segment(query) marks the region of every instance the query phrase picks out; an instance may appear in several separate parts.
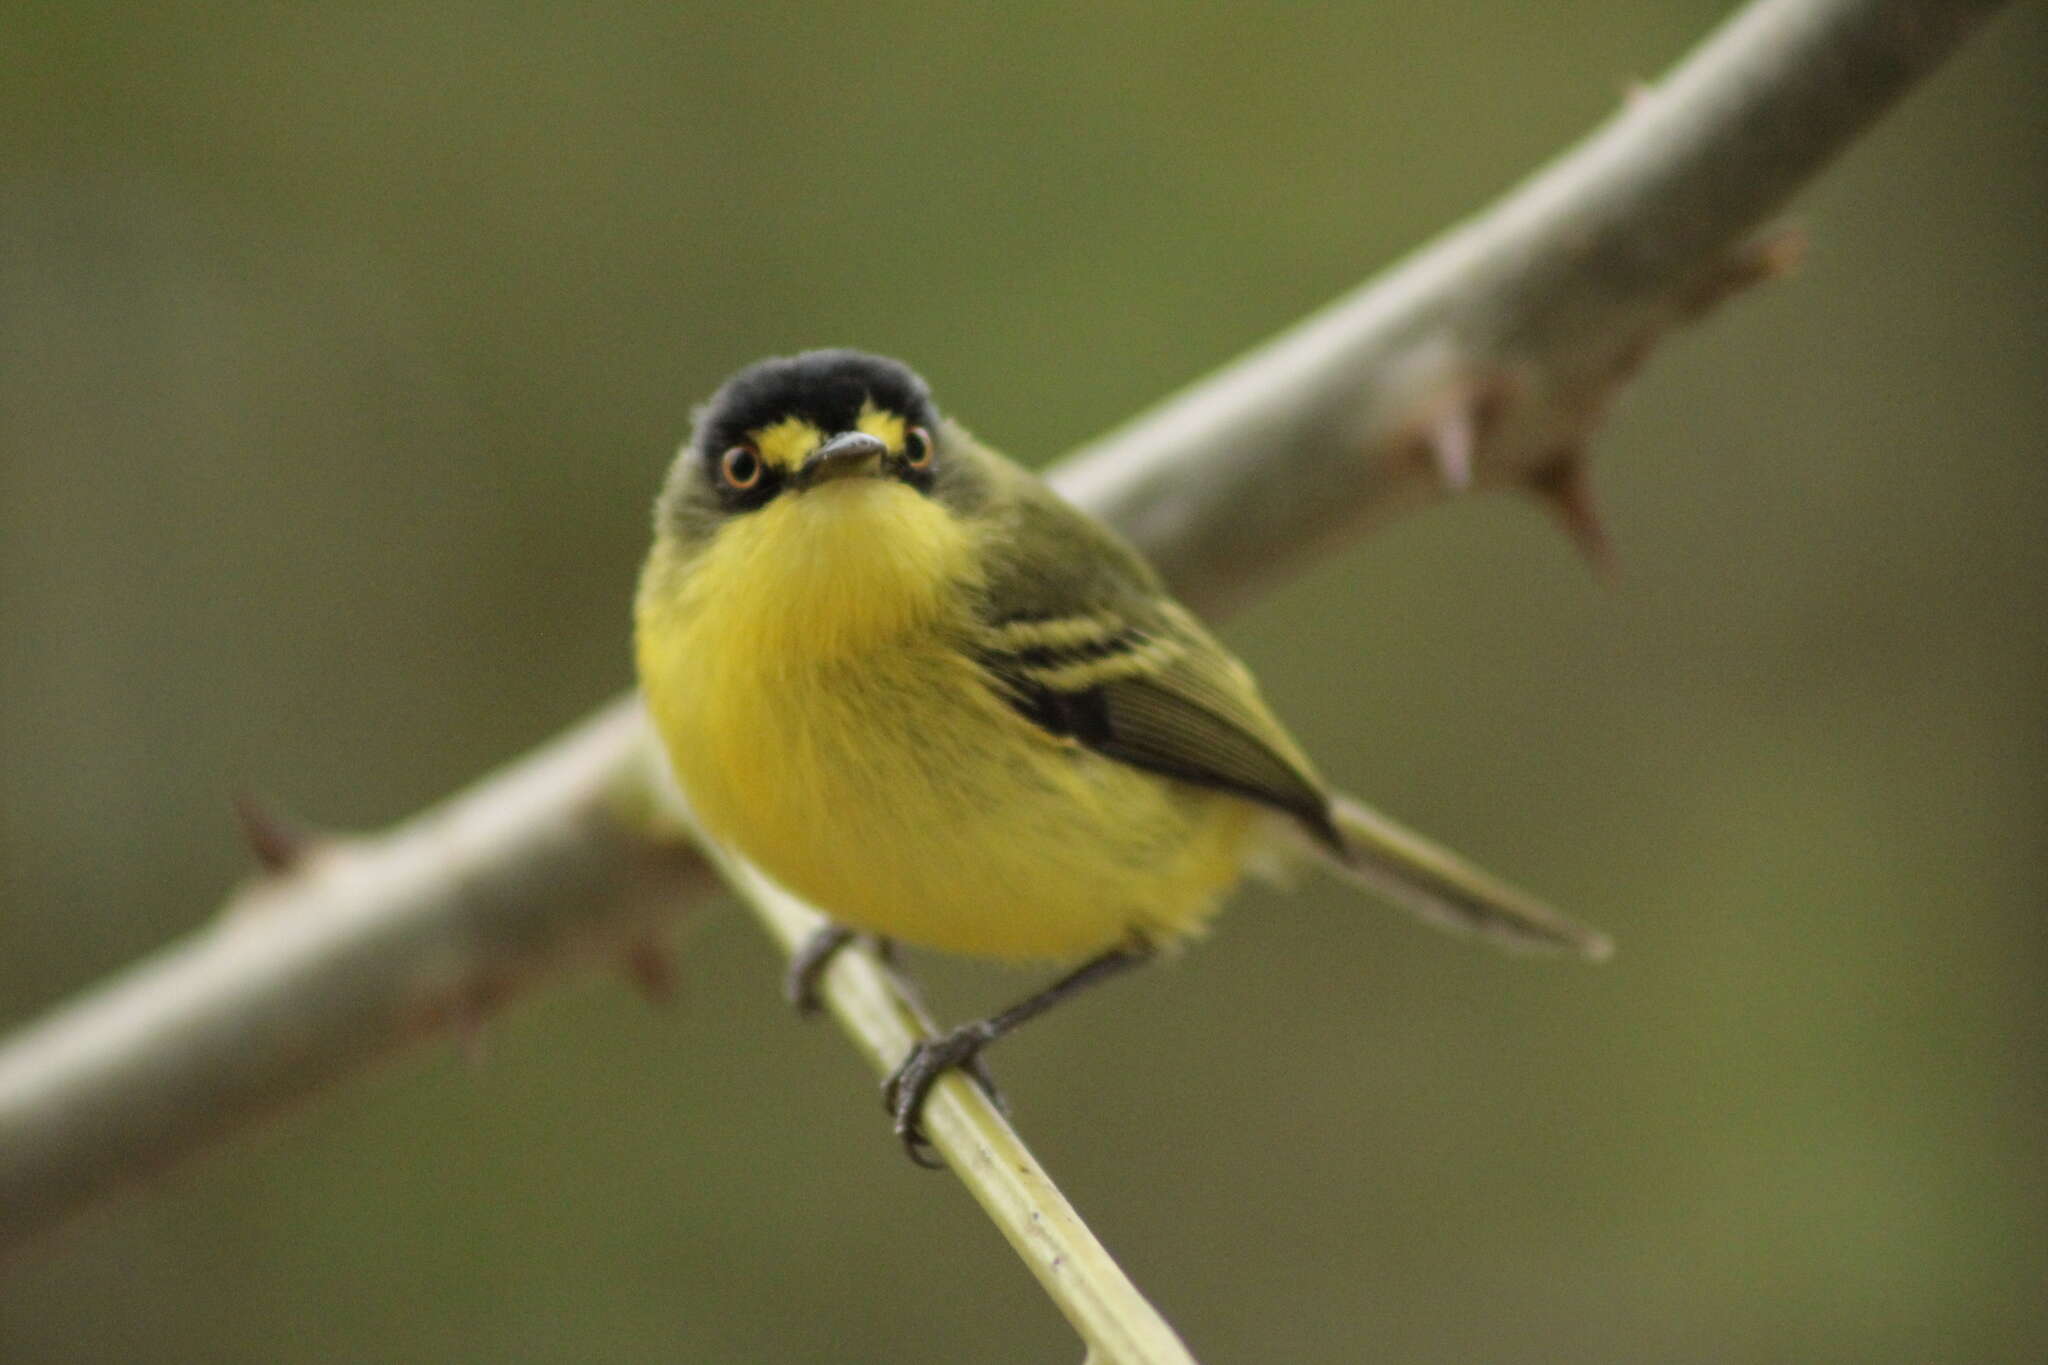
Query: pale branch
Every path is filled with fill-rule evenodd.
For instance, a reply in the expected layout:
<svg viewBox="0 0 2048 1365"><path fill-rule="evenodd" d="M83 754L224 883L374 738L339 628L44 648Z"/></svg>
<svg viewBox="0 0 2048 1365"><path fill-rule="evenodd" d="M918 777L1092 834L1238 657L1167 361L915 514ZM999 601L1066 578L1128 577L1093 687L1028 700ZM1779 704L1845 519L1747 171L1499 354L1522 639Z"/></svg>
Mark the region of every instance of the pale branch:
<svg viewBox="0 0 2048 1365"><path fill-rule="evenodd" d="M265 843L272 869L245 886L203 927L19 1034L0 1053L0 1252L98 1196L175 1161L407 1042L474 1027L523 984L582 953L610 953L659 930L679 898L709 894L713 875L687 847L645 838L632 777L647 749L638 701L626 697L516 764L381 836Z"/></svg>
<svg viewBox="0 0 2048 1365"><path fill-rule="evenodd" d="M1173 1329L1124 1274L1001 1113L981 1091L955 1073L941 1080L922 1111L926 1134L1089 1347L1089 1359L1125 1365L1193 1365L1192 1357ZM867 951L850 947L838 954L819 985L821 998L879 1075L889 1074L927 1030L915 1005L907 1002L884 968ZM787 953L796 950L824 921L820 915L744 864L721 862L721 869Z"/></svg>
<svg viewBox="0 0 2048 1365"><path fill-rule="evenodd" d="M1787 239L1756 237L1770 215L2003 0L1760 0L1731 20L1667 79L1632 99L1604 128L1494 206L1369 285L1062 464L1053 476L1066 494L1131 534L1197 608L1218 611L1360 529L1464 487L1523 486L1544 496L1586 547L1599 544L1583 483L1583 447L1607 400L1664 330L1787 260ZM26 1028L0 1050L0 1251L17 1245L111 1189L176 1160L415 1038L473 1025L518 987L578 958L628 955L715 884L702 861L678 845L652 781L653 745L630 697L446 803L384 833L295 846L281 826L259 823L255 841L272 867L204 928ZM1052 1207L1050 1184L1017 1202L990 1190L974 1161L973 1089L950 1085L933 1112L938 1145L1021 1249L1035 1233L1016 1218ZM874 1059L899 1051L903 1038L882 1030L855 997L888 990L873 962L852 956L828 975L827 998ZM1069 1297L1060 1304L1109 1359L1130 1359L1094 1333ZM1117 1297L1091 1279L1098 1304Z"/></svg>
<svg viewBox="0 0 2048 1365"><path fill-rule="evenodd" d="M1325 309L1071 457L1057 474L1062 490L1142 542L1180 592L1213 607L1260 590L1309 555L1441 495L1468 487L1524 486L1550 504L1582 547L1598 556L1599 538L1582 481L1585 444L1610 398L1664 332L1747 284L1781 273L1797 257L1797 237L1763 232L1773 213L2004 0L1757 0L1729 20L1660 82L1639 87L1608 123L1487 209Z"/></svg>

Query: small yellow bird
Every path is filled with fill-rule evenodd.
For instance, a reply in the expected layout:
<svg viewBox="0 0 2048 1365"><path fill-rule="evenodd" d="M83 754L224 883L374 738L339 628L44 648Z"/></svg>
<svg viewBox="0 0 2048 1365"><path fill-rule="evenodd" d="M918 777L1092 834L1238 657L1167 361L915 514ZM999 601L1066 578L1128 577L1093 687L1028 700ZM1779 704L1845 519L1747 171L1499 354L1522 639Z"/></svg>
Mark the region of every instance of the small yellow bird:
<svg viewBox="0 0 2048 1365"><path fill-rule="evenodd" d="M984 1046L1075 991L1200 930L1243 873L1312 860L1436 922L1516 945L1605 957L1608 941L1328 788L1262 700L1251 674L1177 601L1134 548L937 412L922 380L897 361L830 349L759 362L729 380L702 411L656 502L654 543L637 592L637 658L643 696L701 829L819 908L834 922L791 965L792 1000L809 1007L817 974L852 934L970 955L1080 964L1013 1008L918 1044L886 1090L899 1138L923 1161L919 1111L933 1083L950 1067L976 1072Z"/></svg>

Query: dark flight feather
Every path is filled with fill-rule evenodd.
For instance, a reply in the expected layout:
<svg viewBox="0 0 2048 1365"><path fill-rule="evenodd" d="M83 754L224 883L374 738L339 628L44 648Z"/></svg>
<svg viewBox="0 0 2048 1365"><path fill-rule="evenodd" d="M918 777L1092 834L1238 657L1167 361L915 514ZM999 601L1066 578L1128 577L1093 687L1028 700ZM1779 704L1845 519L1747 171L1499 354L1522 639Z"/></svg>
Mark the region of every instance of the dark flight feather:
<svg viewBox="0 0 2048 1365"><path fill-rule="evenodd" d="M1105 528L1069 508L1037 481L1020 478L1013 523L998 530L1014 543L994 561L1000 580L990 584L986 599L1004 607L978 651L984 666L1016 710L1053 735L1075 741L1105 756L1191 784L1229 791L1294 818L1314 838L1340 853L1345 845L1332 820L1330 793L1259 696L1247 671L1194 618L1167 598L1152 569ZM1075 545L1077 535L1097 543Z"/></svg>

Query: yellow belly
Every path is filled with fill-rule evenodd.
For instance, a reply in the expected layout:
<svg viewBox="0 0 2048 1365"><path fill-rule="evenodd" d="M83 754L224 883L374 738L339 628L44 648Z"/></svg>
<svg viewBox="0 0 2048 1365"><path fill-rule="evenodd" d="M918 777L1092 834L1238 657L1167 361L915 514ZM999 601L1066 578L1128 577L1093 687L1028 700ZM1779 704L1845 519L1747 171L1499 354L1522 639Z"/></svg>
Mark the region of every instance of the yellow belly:
<svg viewBox="0 0 2048 1365"><path fill-rule="evenodd" d="M759 595L746 585L721 593L666 590L651 570L640 608L642 687L682 788L705 830L834 918L858 929L941 950L1013 959L1074 959L1109 948L1136 932L1162 942L1198 929L1239 874L1258 812L1237 798L1145 773L1044 734L1005 704L955 643L965 623L950 619L943 600L867 637L779 627L770 615L793 599Z"/></svg>

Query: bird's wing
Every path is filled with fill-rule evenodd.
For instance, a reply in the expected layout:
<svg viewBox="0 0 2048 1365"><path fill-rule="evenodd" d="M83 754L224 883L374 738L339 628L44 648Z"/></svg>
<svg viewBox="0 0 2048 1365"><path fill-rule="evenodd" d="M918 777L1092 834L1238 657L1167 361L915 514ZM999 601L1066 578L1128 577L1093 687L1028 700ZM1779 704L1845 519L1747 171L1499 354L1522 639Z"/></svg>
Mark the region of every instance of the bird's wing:
<svg viewBox="0 0 2048 1365"><path fill-rule="evenodd" d="M1329 868L1443 927L1468 931L1512 947L1571 951L1598 960L1612 951L1608 940L1348 797L1333 797L1262 699L1248 670L1167 594L1155 572L1123 541L1020 470L1017 494L1002 523L991 527L990 580L979 648L985 669L1018 711L1045 730L1126 763L1188 782L1231 791L1293 817Z"/></svg>
<svg viewBox="0 0 2048 1365"><path fill-rule="evenodd" d="M1048 488L1025 476L1002 524L992 529L991 576L979 653L984 667L1016 710L1048 732L1120 761L1196 785L1224 789L1284 813L1325 844L1341 849L1328 792L1291 738L1262 701L1249 671L1167 594L1152 569L1115 535L1062 502Z"/></svg>

